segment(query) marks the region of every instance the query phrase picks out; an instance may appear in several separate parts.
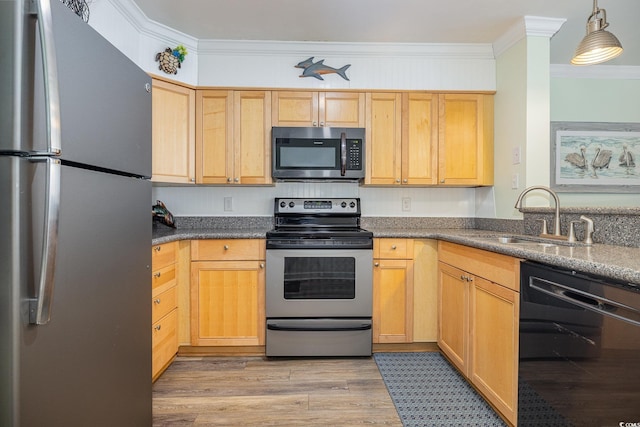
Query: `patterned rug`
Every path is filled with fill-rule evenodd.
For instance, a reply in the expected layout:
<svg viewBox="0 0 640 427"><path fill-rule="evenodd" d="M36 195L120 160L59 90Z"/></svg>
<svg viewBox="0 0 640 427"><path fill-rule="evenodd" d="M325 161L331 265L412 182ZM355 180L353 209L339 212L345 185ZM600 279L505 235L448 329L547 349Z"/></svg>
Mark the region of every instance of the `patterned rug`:
<svg viewBox="0 0 640 427"><path fill-rule="evenodd" d="M477 426L506 426L504 422L484 400L449 363L439 352L421 352L419 353L375 353L374 358L399 415L404 427L423 426L433 427L470 425Z"/></svg>

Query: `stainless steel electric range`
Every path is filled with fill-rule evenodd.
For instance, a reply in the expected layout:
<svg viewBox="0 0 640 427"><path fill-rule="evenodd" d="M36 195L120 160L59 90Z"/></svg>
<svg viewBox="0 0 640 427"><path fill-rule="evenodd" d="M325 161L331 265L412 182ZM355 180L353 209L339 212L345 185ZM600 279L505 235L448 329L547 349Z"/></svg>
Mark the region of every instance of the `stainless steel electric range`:
<svg viewBox="0 0 640 427"><path fill-rule="evenodd" d="M276 198L274 206L274 229L266 234L266 356L371 356L372 336L372 277L373 233L360 228L360 200L356 198L330 198L324 199Z"/></svg>

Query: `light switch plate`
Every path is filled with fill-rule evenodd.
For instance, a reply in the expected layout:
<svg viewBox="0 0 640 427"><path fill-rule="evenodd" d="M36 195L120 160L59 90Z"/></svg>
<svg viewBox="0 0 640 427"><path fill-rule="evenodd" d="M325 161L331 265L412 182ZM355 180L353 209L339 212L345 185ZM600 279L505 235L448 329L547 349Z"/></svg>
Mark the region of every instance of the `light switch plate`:
<svg viewBox="0 0 640 427"><path fill-rule="evenodd" d="M512 150L512 164L515 165L520 164L521 162L521 148L519 147L514 147Z"/></svg>
<svg viewBox="0 0 640 427"><path fill-rule="evenodd" d="M233 211L233 201L232 197L224 197L224 211Z"/></svg>

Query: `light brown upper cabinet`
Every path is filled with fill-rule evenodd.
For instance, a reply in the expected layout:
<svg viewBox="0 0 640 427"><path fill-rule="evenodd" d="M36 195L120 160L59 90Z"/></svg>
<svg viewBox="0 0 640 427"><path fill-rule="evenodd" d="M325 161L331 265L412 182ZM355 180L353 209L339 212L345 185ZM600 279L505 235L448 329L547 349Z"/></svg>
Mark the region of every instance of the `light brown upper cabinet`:
<svg viewBox="0 0 640 427"><path fill-rule="evenodd" d="M493 123L494 119L493 110L493 96L484 94L440 94L439 99L438 140L438 184L468 186L493 185Z"/></svg>
<svg viewBox="0 0 640 427"><path fill-rule="evenodd" d="M402 93L402 154L401 183L408 185L431 185L437 183L437 144L438 98L436 94L422 93Z"/></svg>
<svg viewBox="0 0 640 427"><path fill-rule="evenodd" d="M196 98L196 182L206 184L271 184L270 134L271 124L271 92L263 91L197 90Z"/></svg>
<svg viewBox="0 0 640 427"><path fill-rule="evenodd" d="M179 85L153 79L152 100L152 181L157 182L180 183L195 183L195 90Z"/></svg>
<svg viewBox="0 0 640 427"><path fill-rule="evenodd" d="M365 184L386 185L401 184L401 93L366 93L366 167Z"/></svg>
<svg viewBox="0 0 640 427"><path fill-rule="evenodd" d="M272 111L272 126L278 126L293 127L297 126L304 127L365 127L365 121L365 94L356 92L324 92L302 91L274 91L272 94L273 98Z"/></svg>

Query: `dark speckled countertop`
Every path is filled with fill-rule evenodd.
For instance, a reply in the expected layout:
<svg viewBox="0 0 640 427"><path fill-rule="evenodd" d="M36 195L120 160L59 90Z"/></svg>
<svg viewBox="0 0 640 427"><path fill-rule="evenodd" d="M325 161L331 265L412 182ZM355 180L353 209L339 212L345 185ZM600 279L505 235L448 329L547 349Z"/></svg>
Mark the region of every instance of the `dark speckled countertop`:
<svg viewBox="0 0 640 427"><path fill-rule="evenodd" d="M512 244L501 243L489 237L512 235L511 233L465 228L448 229L444 228L385 228L367 227L378 238L390 237L436 239L457 243L529 260L536 261L564 268L612 278L627 282L640 287L640 248L597 244L590 246L541 245L536 243ZM271 227L265 224L257 224L253 227L239 228L184 228L172 229L165 227L154 227L152 244L160 244L178 240L207 239L264 238Z"/></svg>

